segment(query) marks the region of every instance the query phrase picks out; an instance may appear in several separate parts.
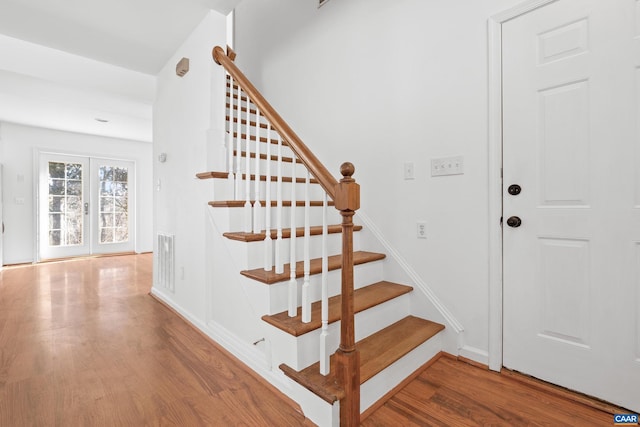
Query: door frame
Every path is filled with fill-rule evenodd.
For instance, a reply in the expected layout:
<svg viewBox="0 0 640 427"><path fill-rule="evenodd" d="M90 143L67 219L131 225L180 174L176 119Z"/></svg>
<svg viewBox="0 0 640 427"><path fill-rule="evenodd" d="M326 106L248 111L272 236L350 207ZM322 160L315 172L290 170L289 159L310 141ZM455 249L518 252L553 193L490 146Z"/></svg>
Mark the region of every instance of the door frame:
<svg viewBox="0 0 640 427"><path fill-rule="evenodd" d="M502 119L503 114L502 95L502 25L508 21L552 3L559 0L527 0L520 4L490 17L488 21L488 165L489 179L488 183L489 221L489 293L488 352L489 369L499 372L502 368L503 356L503 236L501 221L503 209L502 203L503 193L502 171L503 165L502 150L503 146Z"/></svg>
<svg viewBox="0 0 640 427"><path fill-rule="evenodd" d="M40 254L40 210L41 206L40 199L40 187L39 183L40 175L40 159L42 155L56 155L78 157L86 157L91 164L91 159L102 159L126 162L133 164L135 172L133 178L133 184L135 188L134 197L130 203L134 213L131 219L133 225L134 231L130 237L133 243L134 251L136 251L137 245L138 226L137 213L137 160L130 158L111 157L97 153L85 152L80 152L71 150L67 151L42 147L34 147L33 152L33 200L35 211L33 222L34 237L33 242L33 262L38 263L42 261ZM94 197L91 190L90 198ZM90 235L90 240L94 237ZM92 234L90 229L89 234Z"/></svg>

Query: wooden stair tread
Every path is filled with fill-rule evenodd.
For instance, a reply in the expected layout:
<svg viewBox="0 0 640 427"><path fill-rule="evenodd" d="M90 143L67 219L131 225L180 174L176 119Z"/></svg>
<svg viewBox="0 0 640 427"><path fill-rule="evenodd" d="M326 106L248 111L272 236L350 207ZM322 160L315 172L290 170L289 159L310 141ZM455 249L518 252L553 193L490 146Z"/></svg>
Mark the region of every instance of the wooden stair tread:
<svg viewBox="0 0 640 427"><path fill-rule="evenodd" d="M244 207L246 200L227 200L223 201L211 201L207 203L213 207L220 207L235 208ZM322 207L324 202L320 201L310 201L310 206L315 207ZM296 207L305 207L305 200L296 200ZM284 207L290 207L292 203L288 200L282 201ZM277 201L273 200L271 202L271 207L277 207ZM264 208L266 205L266 201L264 200L259 201ZM334 206L334 201L328 201L328 206ZM250 200L252 206L256 200Z"/></svg>
<svg viewBox="0 0 640 427"><path fill-rule="evenodd" d="M290 280L290 264L284 264L284 272L280 274L276 274L274 269L271 271L266 271L262 268L241 271L241 275L261 282L266 284L270 284ZM353 251L353 264L357 265L384 259L386 254L361 251ZM328 267L329 271L341 269L342 255L328 256ZM312 275L321 273L322 269L322 258L310 259L310 274ZM304 265L303 261L296 262L296 277L303 277L304 273Z"/></svg>
<svg viewBox="0 0 640 427"><path fill-rule="evenodd" d="M354 291L354 313L358 313L412 291L412 287L385 281L381 281ZM321 328L321 302L319 301L312 304L311 319L310 323L302 323L301 308L298 308L297 316L290 318L287 311L272 315L266 315L262 317L262 320L296 337L312 331ZM333 323L341 319L341 295L337 295L329 298L328 323Z"/></svg>
<svg viewBox="0 0 640 427"><path fill-rule="evenodd" d="M360 384L364 384L368 380L444 329L444 325L412 316L408 316L403 319L360 341L355 345L360 353ZM343 397L344 393L337 384L334 376L333 361L332 355L332 372L326 376L320 375L318 362L300 371L296 371L284 364L280 364L280 369L289 377L331 404Z"/></svg>
<svg viewBox="0 0 640 427"><path fill-rule="evenodd" d="M224 236L232 240L247 242L263 241L267 235L264 230L260 233L232 232L223 233ZM328 233L331 234L341 233L342 229L341 225L328 225ZM322 226L310 226L310 235L322 235ZM282 230L282 238L291 238L291 228L287 228ZM304 236L304 227L298 227L296 230L296 236L300 237ZM273 228L270 232L272 240L277 239L277 230ZM353 232L362 230L362 225L354 225Z"/></svg>
<svg viewBox="0 0 640 427"><path fill-rule="evenodd" d="M375 334L360 341L357 346L361 353L361 385L402 357L444 329L444 325L427 320L412 316L407 317L391 325Z"/></svg>
<svg viewBox="0 0 640 427"><path fill-rule="evenodd" d="M228 179L228 172L211 171L207 172L196 173L196 177L200 179ZM282 182L286 182L289 183L293 181L292 177L284 176L282 178ZM301 177L296 178L296 183L300 183L304 184L306 181L306 179ZM271 176L270 178L271 182L277 182L278 176ZM309 180L311 184L318 184L317 179L313 178ZM260 180L264 181L268 180L266 175L260 175ZM250 174L250 180L255 182L255 174ZM247 175L242 173L242 179L246 180Z"/></svg>

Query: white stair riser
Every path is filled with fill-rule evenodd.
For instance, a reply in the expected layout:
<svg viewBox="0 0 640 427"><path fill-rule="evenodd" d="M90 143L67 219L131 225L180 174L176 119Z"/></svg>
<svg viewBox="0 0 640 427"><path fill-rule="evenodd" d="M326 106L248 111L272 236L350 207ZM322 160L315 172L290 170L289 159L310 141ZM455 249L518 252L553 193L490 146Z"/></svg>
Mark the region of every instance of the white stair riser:
<svg viewBox="0 0 640 427"><path fill-rule="evenodd" d="M277 160L272 160L260 159L260 171L261 175L267 175L268 167L270 167L272 176L277 176ZM282 177L291 177L294 163L292 162L282 161ZM296 175L298 178L307 176L305 174L306 168L302 163L295 162ZM246 170L246 157L242 156L240 160L240 172L244 173ZM250 165L251 173L255 173L255 158L250 158ZM272 145L271 156L277 156L277 145ZM262 144L261 149L261 155L266 155L266 144ZM283 152L283 157L287 157L291 158L294 156L289 152ZM234 155L233 164L234 169L231 171L235 172L237 157ZM243 141L242 148L242 152L247 150ZM251 152L255 152L255 146L251 145ZM237 145L233 147L237 150Z"/></svg>
<svg viewBox="0 0 640 427"><path fill-rule="evenodd" d="M244 231L244 207L238 207L230 208L222 207L210 208L214 210L213 214L217 224L219 224L222 230L237 231ZM322 207L311 207L310 212L310 226L318 226L322 225ZM339 224L343 221L340 213L333 207L329 207L327 214L329 224ZM291 207L282 207L282 228L289 228ZM304 223L304 208L296 207L296 227L302 227ZM271 229L276 231L277 219L277 208L271 208ZM261 224L264 224L266 207L261 207Z"/></svg>
<svg viewBox="0 0 640 427"><path fill-rule="evenodd" d="M361 385L360 412L362 413L379 400L387 393L398 385L416 371L439 354L442 349L441 333L439 333L391 365L368 381Z"/></svg>
<svg viewBox="0 0 640 427"><path fill-rule="evenodd" d="M299 337L295 337L280 330L272 335L272 342L273 360L280 361L297 370L303 369L318 361L320 354L320 338L321 330L317 329ZM355 327L356 341L361 340L385 327L402 319L410 314L410 296L406 294L355 315ZM328 346L331 354L338 348L340 336L340 321L329 325Z"/></svg>
<svg viewBox="0 0 640 427"><path fill-rule="evenodd" d="M252 242L248 243L238 242L233 243L243 244L247 246L247 269L260 268L264 266L264 251L266 246L263 240L260 242ZM342 245L342 235L339 233L327 234L327 253L330 255L340 254ZM322 254L322 235L310 236L309 251L310 255L310 259L321 258ZM304 237L296 237L296 261L302 261L304 258ZM285 264L290 263L290 239L282 239L283 253L283 261ZM354 234L354 251L360 250L360 240L357 231ZM275 246L278 244L276 240L272 240L271 244L273 248L272 254L275 256Z"/></svg>
<svg viewBox="0 0 640 427"><path fill-rule="evenodd" d="M214 190L215 192L215 200L234 200L235 189L231 190L231 185L227 179L216 179ZM310 184L309 195L311 201L323 201L324 190L317 184ZM295 183L296 201L305 201L305 183ZM291 200L291 182L282 182L282 200L285 201ZM246 180L241 180L239 187L239 195L238 200L246 200ZM267 185L265 181L261 181L259 187L259 200L266 200ZM272 181L270 185L271 193L271 198L272 202L277 202L277 183ZM255 200L256 196L255 181L250 181L249 200ZM252 169L251 174L255 173ZM261 170L261 175L264 173Z"/></svg>
<svg viewBox="0 0 640 427"><path fill-rule="evenodd" d="M256 312L266 314L275 314L287 310L288 306L288 281L280 282L269 285L264 284L249 278L243 277L242 280L257 283L268 289L268 298L257 301ZM354 279L355 289L374 283L381 280L383 267L381 261L373 262L354 266ZM330 296L336 295L340 293L341 283L341 269L329 271L327 280ZM312 301L318 301L321 297L321 274L310 276L310 296ZM298 301L297 305L300 306L302 293L303 277L297 279L298 291Z"/></svg>

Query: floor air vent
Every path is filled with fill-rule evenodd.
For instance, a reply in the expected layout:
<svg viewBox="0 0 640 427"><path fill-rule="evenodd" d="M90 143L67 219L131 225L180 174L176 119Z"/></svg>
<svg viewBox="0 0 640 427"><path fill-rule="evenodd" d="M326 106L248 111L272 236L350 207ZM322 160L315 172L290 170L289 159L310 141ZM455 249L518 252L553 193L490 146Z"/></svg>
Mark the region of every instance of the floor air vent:
<svg viewBox="0 0 640 427"><path fill-rule="evenodd" d="M159 233L157 237L158 241L157 272L157 281L159 286L173 292L175 283L175 248L174 243L175 237L171 234L165 234Z"/></svg>

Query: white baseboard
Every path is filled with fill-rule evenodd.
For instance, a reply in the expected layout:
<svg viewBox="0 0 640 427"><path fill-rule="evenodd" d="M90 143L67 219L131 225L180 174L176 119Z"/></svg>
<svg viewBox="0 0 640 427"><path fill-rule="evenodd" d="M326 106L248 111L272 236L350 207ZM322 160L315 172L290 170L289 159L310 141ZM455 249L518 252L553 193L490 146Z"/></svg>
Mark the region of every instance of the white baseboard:
<svg viewBox="0 0 640 427"><path fill-rule="evenodd" d="M483 365L487 365L488 367L489 361L489 355L487 351L465 345L459 351L459 356L472 360L479 363Z"/></svg>
<svg viewBox="0 0 640 427"><path fill-rule="evenodd" d="M171 295L158 288L155 287L151 289L151 294L163 302L174 310L195 327L204 333L211 339L220 345L252 369L259 372L263 376L271 372L271 367L263 353L250 344L241 341L229 331L218 323L211 321L208 324L196 318L190 313L174 301Z"/></svg>

